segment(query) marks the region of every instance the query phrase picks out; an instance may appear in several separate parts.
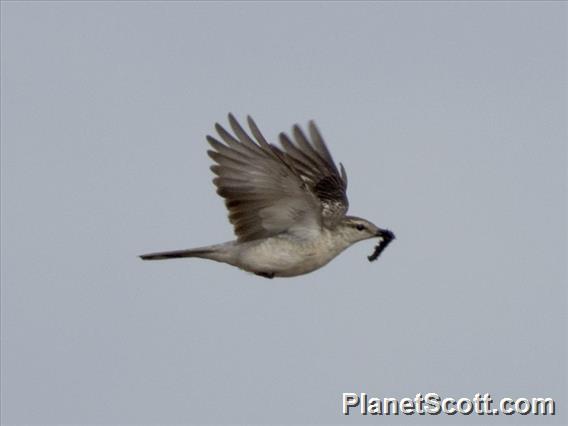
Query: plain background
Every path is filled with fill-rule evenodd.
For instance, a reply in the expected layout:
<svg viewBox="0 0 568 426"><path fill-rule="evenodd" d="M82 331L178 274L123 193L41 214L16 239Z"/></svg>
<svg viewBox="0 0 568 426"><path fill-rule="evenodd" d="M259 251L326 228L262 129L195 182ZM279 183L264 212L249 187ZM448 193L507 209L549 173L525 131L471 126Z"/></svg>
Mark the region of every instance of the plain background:
<svg viewBox="0 0 568 426"><path fill-rule="evenodd" d="M566 158L566 2L304 3L2 2L2 306L2 423L38 423L368 423L567 424ZM358 243L320 271L299 278L266 280L218 263L196 260L145 263L136 257L143 252L199 246L233 239L222 201L214 192L204 136L231 111L242 119L251 113L269 140L293 125L315 118L336 160L344 163L349 176L350 212L394 230L398 238L375 264L367 261L375 242ZM362 392L381 397L404 397L429 392L458 398L488 392L495 397L553 397L558 401L558 417L401 416L386 418L341 415L341 392Z"/></svg>

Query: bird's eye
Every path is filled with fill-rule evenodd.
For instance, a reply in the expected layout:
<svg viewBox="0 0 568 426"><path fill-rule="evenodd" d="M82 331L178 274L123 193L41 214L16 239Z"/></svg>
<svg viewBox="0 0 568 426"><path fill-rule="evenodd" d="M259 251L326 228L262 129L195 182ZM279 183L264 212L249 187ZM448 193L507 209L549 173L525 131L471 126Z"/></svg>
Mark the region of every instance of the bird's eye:
<svg viewBox="0 0 568 426"><path fill-rule="evenodd" d="M361 224L357 224L356 227L357 230L361 231L365 229L365 226Z"/></svg>

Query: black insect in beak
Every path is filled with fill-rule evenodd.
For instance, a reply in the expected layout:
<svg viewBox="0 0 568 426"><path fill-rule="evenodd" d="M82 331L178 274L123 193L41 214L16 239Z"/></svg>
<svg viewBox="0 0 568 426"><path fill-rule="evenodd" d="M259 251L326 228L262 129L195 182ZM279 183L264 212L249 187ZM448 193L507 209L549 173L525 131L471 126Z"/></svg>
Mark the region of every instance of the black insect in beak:
<svg viewBox="0 0 568 426"><path fill-rule="evenodd" d="M389 230L380 229L375 236L379 237L379 244L375 248L374 252L369 256L368 255L368 260L371 262L376 260L382 252L395 238L394 233Z"/></svg>

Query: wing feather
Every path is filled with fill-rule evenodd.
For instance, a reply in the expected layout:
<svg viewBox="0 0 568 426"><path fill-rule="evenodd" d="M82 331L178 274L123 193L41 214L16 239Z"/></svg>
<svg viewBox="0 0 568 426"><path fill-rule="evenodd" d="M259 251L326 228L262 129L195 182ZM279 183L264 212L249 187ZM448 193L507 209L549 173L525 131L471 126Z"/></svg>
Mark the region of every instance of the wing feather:
<svg viewBox="0 0 568 426"><path fill-rule="evenodd" d="M317 181L320 175L320 171L317 164L311 158L307 156L298 148L297 148L285 133L279 134L280 142L287 154L293 161L294 166L301 172L303 177L308 179L313 182Z"/></svg>
<svg viewBox="0 0 568 426"><path fill-rule="evenodd" d="M239 241L249 241L286 232L302 235L318 230L322 226L334 226L347 210L348 204L345 193L346 176L342 165L340 175L320 133L311 121L309 127L309 140L297 124L293 129L294 142L284 134L280 135L281 148L269 143L262 134L253 119L248 115L247 120L252 136L246 132L233 115L229 114L228 119L232 134L219 124L214 124L220 139L207 135L207 140L213 149L207 152L215 163L210 168L216 176L213 181L217 188L217 193L224 198L229 212L229 220L233 225Z"/></svg>

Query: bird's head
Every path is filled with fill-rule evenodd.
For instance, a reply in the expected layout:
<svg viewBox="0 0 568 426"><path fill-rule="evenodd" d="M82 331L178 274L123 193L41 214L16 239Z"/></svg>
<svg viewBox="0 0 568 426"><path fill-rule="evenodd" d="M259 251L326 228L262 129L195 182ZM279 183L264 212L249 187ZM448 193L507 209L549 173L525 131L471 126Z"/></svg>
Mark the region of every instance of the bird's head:
<svg viewBox="0 0 568 426"><path fill-rule="evenodd" d="M350 242L351 244L360 241L373 238L382 237L385 230L378 227L369 221L365 219L353 216L345 216L339 226L339 229L344 238Z"/></svg>

